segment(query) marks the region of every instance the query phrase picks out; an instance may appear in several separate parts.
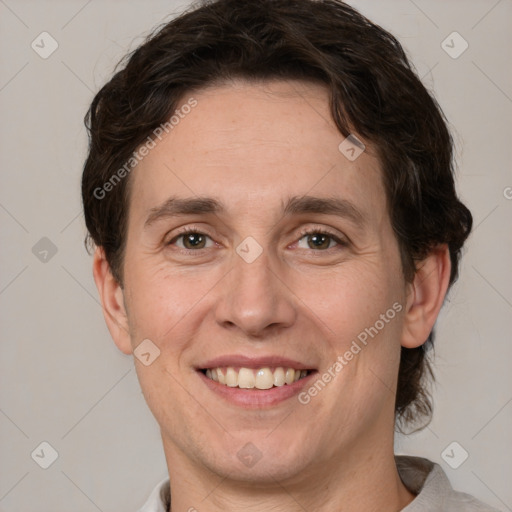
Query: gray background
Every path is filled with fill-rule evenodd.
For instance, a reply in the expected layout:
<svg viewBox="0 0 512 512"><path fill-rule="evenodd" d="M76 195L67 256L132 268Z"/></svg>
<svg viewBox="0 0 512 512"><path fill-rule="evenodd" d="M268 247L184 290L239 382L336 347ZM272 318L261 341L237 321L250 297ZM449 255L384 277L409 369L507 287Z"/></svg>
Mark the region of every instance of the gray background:
<svg viewBox="0 0 512 512"><path fill-rule="evenodd" d="M48 1L0 0L0 115L0 218L2 233L0 260L1 365L0 370L0 511L72 511L79 512L138 510L156 483L167 475L158 426L147 408L137 382L132 359L116 349L105 326L91 272L91 261L82 244L85 232L80 201L80 175L86 151L86 136L82 120L95 91L107 80L120 57L137 46L152 27L180 11L187 2L98 0ZM502 510L512 510L511 463L512 402L511 361L512 276L510 271L512 194L511 153L512 89L510 24L512 9L511 0L433 1L420 0L362 1L349 2L393 33L401 40L426 85L433 89L454 130L457 143L459 193L475 215L475 230L469 241L458 284L454 288L439 319L436 355L435 413L431 425L420 434L397 438L397 452L425 456L444 466L455 488L471 493ZM45 60L30 45L45 30L58 42L58 49ZM49 461L49 449L41 457L40 442L47 441L59 454L49 469L42 469L36 462ZM449 449L451 460L441 454L455 440L470 456L455 470L446 462L462 458L461 448ZM463 40L453 37L440 45L455 30L470 44L467 50L455 59L452 55L462 48Z"/></svg>

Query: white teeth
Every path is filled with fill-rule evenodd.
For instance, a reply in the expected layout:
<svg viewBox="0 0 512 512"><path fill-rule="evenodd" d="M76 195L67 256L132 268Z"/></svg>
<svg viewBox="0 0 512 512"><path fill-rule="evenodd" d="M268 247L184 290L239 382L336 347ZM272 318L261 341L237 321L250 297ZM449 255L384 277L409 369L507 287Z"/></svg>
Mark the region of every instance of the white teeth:
<svg viewBox="0 0 512 512"><path fill-rule="evenodd" d="M221 368L215 368L207 369L205 373L207 377L215 381L230 387L238 387L244 389L259 389L264 390L272 388L273 386L280 387L286 384L290 385L294 382L309 375L307 370L296 370L292 368L288 368L278 367L273 370L267 367L257 369L239 368L238 373L233 367Z"/></svg>
<svg viewBox="0 0 512 512"><path fill-rule="evenodd" d="M274 385L277 386L283 386L285 383L285 373L283 368L282 367L278 367L274 372Z"/></svg>
<svg viewBox="0 0 512 512"><path fill-rule="evenodd" d="M272 372L269 368L262 368L257 371L255 381L255 387L258 389L268 389L272 388L274 384L274 380Z"/></svg>
<svg viewBox="0 0 512 512"><path fill-rule="evenodd" d="M238 375L232 367L228 367L226 371L226 377L225 375L226 383L229 387L237 387L238 385Z"/></svg>
<svg viewBox="0 0 512 512"><path fill-rule="evenodd" d="M248 389L255 387L255 377L253 371L249 369L245 368L241 368L238 374L238 387Z"/></svg>

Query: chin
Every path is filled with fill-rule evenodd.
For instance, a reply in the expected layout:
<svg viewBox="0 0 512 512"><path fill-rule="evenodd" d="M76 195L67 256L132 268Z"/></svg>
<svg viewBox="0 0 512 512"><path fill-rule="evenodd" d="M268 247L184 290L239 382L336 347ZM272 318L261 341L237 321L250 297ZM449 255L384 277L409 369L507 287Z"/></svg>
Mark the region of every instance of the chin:
<svg viewBox="0 0 512 512"><path fill-rule="evenodd" d="M292 480L302 474L306 471L306 467L301 464L297 458L289 457L284 460L275 455L271 457L265 455L251 467L241 463L237 460L234 464L233 459L227 460L223 463L218 463L210 469L216 473L233 481L251 485L253 487L259 485L266 487L272 484L285 481Z"/></svg>
<svg viewBox="0 0 512 512"><path fill-rule="evenodd" d="M304 473L314 458L311 445L305 438L292 441L288 435L267 430L266 432L240 436L227 436L227 446L218 446L213 452L210 445L205 463L210 470L231 480L248 483L266 485L290 479Z"/></svg>

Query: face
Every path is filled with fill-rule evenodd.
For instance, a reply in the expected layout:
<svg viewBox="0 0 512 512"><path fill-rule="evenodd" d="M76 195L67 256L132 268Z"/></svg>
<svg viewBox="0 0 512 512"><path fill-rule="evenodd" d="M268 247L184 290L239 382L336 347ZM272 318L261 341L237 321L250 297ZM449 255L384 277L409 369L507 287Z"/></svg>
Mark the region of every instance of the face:
<svg viewBox="0 0 512 512"><path fill-rule="evenodd" d="M166 454L223 476L235 473L240 480L261 481L318 475L340 461L367 457L392 442L394 406L407 287L403 278L398 246L388 216L380 165L370 144L354 161L338 148L344 139L330 118L327 92L322 86L298 82L273 81L262 84L238 82L198 91L182 99L184 105L191 96L198 102L133 170L124 271L124 298L129 336L116 335L117 346L129 352L148 339L161 353L149 366L134 360L144 396L161 429Z"/></svg>

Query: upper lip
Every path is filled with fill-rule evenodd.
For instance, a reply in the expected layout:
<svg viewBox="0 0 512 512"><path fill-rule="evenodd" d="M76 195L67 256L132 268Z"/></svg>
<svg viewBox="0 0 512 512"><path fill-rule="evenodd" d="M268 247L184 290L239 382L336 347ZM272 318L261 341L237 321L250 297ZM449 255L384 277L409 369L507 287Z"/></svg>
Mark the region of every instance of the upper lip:
<svg viewBox="0 0 512 512"><path fill-rule="evenodd" d="M221 356L211 359L197 366L197 370L201 370L222 367L240 367L256 369L256 368L271 367L281 367L292 368L298 370L310 370L315 369L310 365L304 364L298 361L292 359L274 355L255 357L234 354Z"/></svg>

